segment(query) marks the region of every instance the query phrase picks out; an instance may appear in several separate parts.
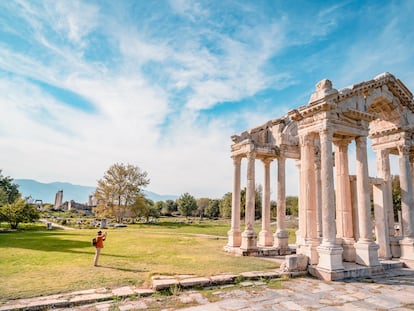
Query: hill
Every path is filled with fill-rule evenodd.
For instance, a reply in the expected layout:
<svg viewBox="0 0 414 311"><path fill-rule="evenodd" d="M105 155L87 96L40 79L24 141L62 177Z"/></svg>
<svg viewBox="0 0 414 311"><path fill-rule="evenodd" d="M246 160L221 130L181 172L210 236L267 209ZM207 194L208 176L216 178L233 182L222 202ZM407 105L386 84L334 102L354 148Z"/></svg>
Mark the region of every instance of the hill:
<svg viewBox="0 0 414 311"><path fill-rule="evenodd" d="M25 198L26 197L31 196L35 200L41 200L45 203L54 203L56 194L58 191L63 190L63 202L73 200L79 203L87 203L89 196L94 193L96 187L77 185L65 182L42 183L35 180L27 179L14 179L14 183L19 184L19 190ZM148 198L154 201L176 200L179 196L171 195L162 195L149 191L144 190L144 192Z"/></svg>

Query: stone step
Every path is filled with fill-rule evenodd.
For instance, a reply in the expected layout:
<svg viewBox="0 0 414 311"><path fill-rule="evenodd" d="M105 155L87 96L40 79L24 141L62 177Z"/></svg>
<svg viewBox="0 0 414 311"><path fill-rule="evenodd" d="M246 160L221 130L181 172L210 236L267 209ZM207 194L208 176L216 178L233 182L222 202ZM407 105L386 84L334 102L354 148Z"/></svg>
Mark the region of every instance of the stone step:
<svg viewBox="0 0 414 311"><path fill-rule="evenodd" d="M392 260L381 260L380 262L382 266L383 266L385 270L397 269L404 268L405 266L403 262Z"/></svg>

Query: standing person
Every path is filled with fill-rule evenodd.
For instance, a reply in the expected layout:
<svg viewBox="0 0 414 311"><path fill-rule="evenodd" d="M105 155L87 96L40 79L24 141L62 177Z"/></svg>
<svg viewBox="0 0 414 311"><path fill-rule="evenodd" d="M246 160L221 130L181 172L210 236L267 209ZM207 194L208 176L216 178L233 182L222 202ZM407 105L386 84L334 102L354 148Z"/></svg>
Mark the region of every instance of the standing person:
<svg viewBox="0 0 414 311"><path fill-rule="evenodd" d="M96 243L95 248L96 246L96 251L94 261L94 266L98 266L98 261L101 249L104 247L102 242L106 240L107 232L102 233L102 231L98 231L96 239Z"/></svg>

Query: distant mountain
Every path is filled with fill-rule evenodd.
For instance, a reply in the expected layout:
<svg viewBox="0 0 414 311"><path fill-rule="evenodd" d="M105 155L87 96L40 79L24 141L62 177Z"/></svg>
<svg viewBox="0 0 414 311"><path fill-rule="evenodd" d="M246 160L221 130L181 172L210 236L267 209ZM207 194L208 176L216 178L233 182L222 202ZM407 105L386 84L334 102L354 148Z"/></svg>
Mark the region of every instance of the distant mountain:
<svg viewBox="0 0 414 311"><path fill-rule="evenodd" d="M65 182L42 183L31 179L14 179L13 182L19 185L19 191L25 197L31 196L32 200L41 200L45 203L54 203L56 194L58 191L63 190L63 202L73 200L79 203L87 203L89 196L95 192L96 187L77 185ZM149 191L143 190L148 198L154 201L176 200L179 196L171 195L162 195Z"/></svg>
<svg viewBox="0 0 414 311"><path fill-rule="evenodd" d="M28 179L14 179L14 182L19 186L19 190L24 197L31 196L32 199L37 200L41 200L45 203L54 203L56 194L58 191L63 190L63 202L73 200L79 203L84 203L88 202L89 195L93 194L96 188L88 186L74 185L70 183L62 182L42 183L34 180Z"/></svg>
<svg viewBox="0 0 414 311"><path fill-rule="evenodd" d="M180 196L174 195L161 195L150 191L144 190L146 197L154 201L154 202L161 201L171 200L175 201Z"/></svg>

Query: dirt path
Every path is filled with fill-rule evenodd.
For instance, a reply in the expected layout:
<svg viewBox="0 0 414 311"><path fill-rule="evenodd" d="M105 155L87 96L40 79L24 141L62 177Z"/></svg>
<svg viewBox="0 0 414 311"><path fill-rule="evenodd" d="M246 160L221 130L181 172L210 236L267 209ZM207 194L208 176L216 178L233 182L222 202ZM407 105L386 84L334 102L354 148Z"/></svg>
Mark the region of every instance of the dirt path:
<svg viewBox="0 0 414 311"><path fill-rule="evenodd" d="M53 228L54 227L60 228L64 230L75 230L74 228L62 225L61 225L57 223L52 222L45 219L40 219L39 221L45 224L46 225L48 224L46 223L51 223Z"/></svg>

